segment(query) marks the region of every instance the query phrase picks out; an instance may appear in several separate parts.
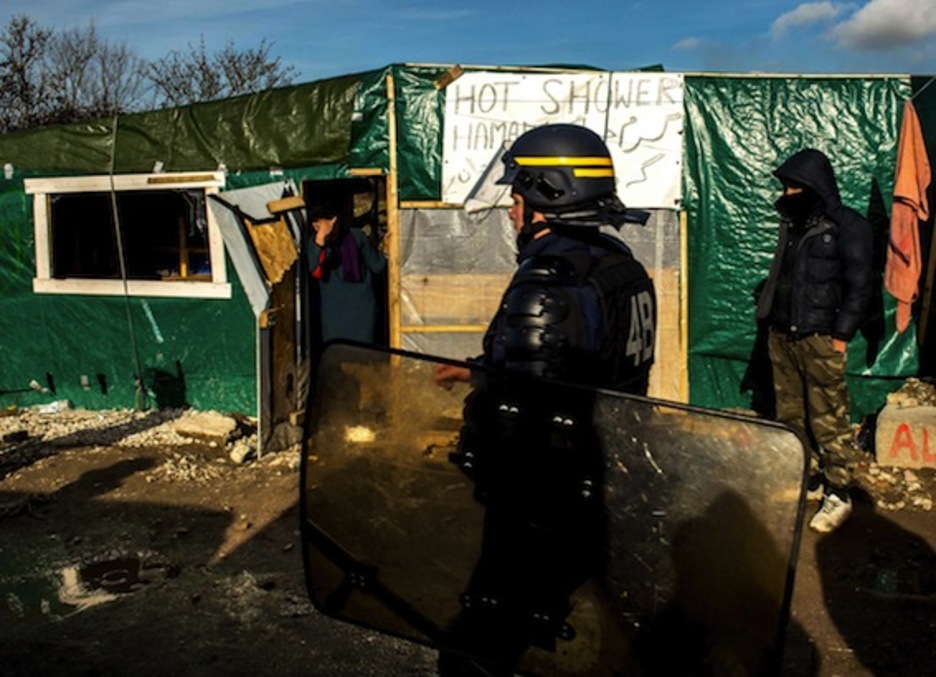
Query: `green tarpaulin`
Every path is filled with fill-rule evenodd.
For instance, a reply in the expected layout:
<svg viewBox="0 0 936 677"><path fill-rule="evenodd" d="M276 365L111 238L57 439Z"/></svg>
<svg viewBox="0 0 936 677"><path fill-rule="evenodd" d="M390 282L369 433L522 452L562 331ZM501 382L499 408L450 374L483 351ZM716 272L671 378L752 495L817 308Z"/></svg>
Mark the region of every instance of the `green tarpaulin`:
<svg viewBox="0 0 936 677"><path fill-rule="evenodd" d="M909 78L781 78L753 77L686 77L686 135L685 202L688 214L689 321L689 365L691 402L707 406L750 408L765 357L755 350L757 329L754 314L756 289L766 276L777 237L777 216L773 206L781 186L771 173L786 157L805 147L816 147L831 157L844 203L869 217L874 226L880 273L883 269L901 110L911 93ZM868 321L848 353L854 416L883 407L885 395L916 370L916 354L913 331L895 335L893 300L885 292L876 297ZM746 374L754 383L744 383Z"/></svg>

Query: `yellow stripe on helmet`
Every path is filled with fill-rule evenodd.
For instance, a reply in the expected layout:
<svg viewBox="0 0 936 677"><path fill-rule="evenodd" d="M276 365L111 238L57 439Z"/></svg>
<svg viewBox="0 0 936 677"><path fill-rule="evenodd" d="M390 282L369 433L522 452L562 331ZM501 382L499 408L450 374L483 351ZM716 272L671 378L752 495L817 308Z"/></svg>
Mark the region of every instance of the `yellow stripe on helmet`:
<svg viewBox="0 0 936 677"><path fill-rule="evenodd" d="M573 176L579 178L614 178L614 172L612 168L604 169L573 168Z"/></svg>
<svg viewBox="0 0 936 677"><path fill-rule="evenodd" d="M524 166L566 166L577 167L589 166L608 167L612 166L612 161L610 157L578 157L556 156L547 157L539 156L514 157L513 159L517 165Z"/></svg>

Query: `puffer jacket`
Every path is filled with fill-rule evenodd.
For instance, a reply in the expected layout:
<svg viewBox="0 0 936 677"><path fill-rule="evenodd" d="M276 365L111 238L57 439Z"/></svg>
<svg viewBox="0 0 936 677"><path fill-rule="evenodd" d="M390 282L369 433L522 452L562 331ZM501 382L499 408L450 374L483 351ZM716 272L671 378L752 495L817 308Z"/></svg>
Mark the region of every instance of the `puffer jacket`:
<svg viewBox="0 0 936 677"><path fill-rule="evenodd" d="M810 222L795 251L790 333L796 337L819 333L845 341L851 340L864 322L866 310L873 291L873 235L870 223L857 212L842 204L833 170L827 157L816 149L806 149L795 154L773 172L781 181L797 183L809 187L823 198L824 214ZM790 236L791 221L782 217L776 252L757 310L757 319L769 321L784 251Z"/></svg>

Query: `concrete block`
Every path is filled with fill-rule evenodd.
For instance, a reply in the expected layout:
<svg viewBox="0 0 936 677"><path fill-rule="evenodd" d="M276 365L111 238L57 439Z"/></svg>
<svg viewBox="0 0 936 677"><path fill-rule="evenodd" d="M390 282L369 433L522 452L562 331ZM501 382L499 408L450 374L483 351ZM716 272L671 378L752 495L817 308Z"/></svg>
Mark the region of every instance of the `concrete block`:
<svg viewBox="0 0 936 677"><path fill-rule="evenodd" d="M876 424L875 445L876 460L879 465L885 465L909 468L936 468L936 406L926 405L902 407L889 402L879 413Z"/></svg>
<svg viewBox="0 0 936 677"><path fill-rule="evenodd" d="M191 415L185 416L177 420L174 425L175 432L180 435L194 439L217 442L225 445L238 428L237 422L234 418L215 412L198 412Z"/></svg>

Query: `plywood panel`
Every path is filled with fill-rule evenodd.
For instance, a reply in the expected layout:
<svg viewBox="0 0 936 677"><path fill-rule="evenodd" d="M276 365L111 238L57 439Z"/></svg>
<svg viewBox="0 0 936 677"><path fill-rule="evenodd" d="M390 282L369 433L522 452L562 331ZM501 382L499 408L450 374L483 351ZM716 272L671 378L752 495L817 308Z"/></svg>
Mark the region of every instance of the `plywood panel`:
<svg viewBox="0 0 936 677"><path fill-rule="evenodd" d="M510 279L510 275L500 274L429 274L425 275L407 275L402 277L403 325L444 325L465 324L470 325L487 324L495 313L503 293Z"/></svg>
<svg viewBox="0 0 936 677"><path fill-rule="evenodd" d="M402 281L403 331L425 331L435 326L443 328L461 325L486 325L494 314L511 276L500 274L476 275L466 274L404 275ZM656 363L651 373L650 396L675 401L684 401L682 381L685 365L685 353L684 340L681 334L679 270L670 268L652 270L658 303L658 322L656 342ZM459 358L458 354L444 356Z"/></svg>

